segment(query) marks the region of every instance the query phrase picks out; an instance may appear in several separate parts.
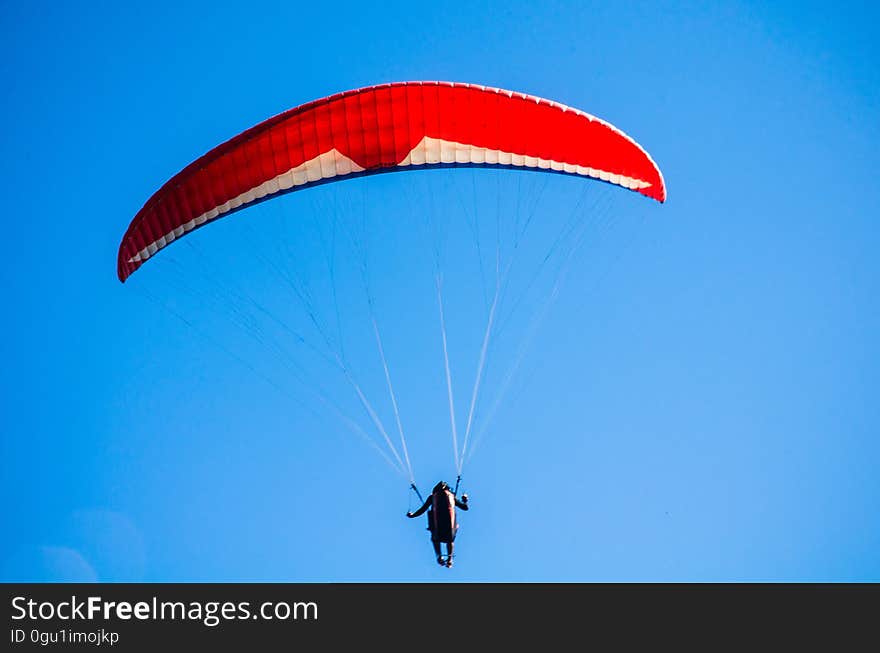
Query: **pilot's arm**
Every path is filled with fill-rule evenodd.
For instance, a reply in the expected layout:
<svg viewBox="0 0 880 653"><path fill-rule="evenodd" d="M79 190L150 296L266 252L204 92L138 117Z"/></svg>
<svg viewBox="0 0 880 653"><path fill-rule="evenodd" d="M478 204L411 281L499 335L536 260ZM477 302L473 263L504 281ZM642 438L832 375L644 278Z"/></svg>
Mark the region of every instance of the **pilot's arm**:
<svg viewBox="0 0 880 653"><path fill-rule="evenodd" d="M423 514L427 510L431 503L432 499L430 496L424 503L417 511L413 512L407 512L406 516L410 518L414 518L419 516Z"/></svg>

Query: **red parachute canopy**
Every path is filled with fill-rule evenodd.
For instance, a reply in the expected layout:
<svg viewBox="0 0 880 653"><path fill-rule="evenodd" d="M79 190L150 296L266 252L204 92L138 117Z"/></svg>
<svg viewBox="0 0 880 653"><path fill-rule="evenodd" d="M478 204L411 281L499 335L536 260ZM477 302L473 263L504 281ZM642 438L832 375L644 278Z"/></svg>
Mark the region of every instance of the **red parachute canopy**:
<svg viewBox="0 0 880 653"><path fill-rule="evenodd" d="M647 153L636 142L610 124L581 111L542 98L478 85L442 82L400 82L347 91L288 110L236 136L193 162L163 185L137 213L123 237L118 254L118 277L123 282L146 260L174 240L212 220L278 194L348 177L434 166L497 166L530 168L591 177L621 186L663 202L667 196L661 172Z"/></svg>

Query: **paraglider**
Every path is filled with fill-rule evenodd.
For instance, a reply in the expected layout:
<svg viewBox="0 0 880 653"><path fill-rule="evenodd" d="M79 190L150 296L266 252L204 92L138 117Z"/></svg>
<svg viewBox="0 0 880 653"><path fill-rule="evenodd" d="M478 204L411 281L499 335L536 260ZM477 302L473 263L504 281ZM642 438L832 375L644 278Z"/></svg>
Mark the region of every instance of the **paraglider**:
<svg viewBox="0 0 880 653"><path fill-rule="evenodd" d="M282 195L324 184L384 173L446 168L491 168L543 172L605 182L664 203L667 191L660 169L637 142L609 123L584 112L547 99L480 85L422 81L389 83L352 90L304 104L262 122L207 152L162 185L134 216L119 245L116 272L121 283L171 243L220 218ZM498 328L497 310L509 265L501 266L500 243L496 258L496 284L479 348L479 361L460 447L444 318L442 274L435 272L449 413L456 468L459 479L473 427L490 339ZM356 380L346 357L325 337L326 359L342 374L392 455L385 458L415 486L414 474L378 323L373 312L373 296L368 293L369 314L400 438L401 455L362 386ZM467 494L460 498L442 482L409 518L428 512L431 537L438 563L451 568L458 524L455 509L468 510ZM364 434L334 403L319 395L320 401L337 413L351 430ZM581 233L569 224L556 241ZM439 549L444 542L448 548L445 558ZM448 206L443 214L453 213L456 207ZM270 266L277 269L281 264L269 259ZM321 327L308 307L316 329ZM262 305L252 302L259 311L267 312ZM518 236L529 226L527 220Z"/></svg>
<svg viewBox="0 0 880 653"><path fill-rule="evenodd" d="M469 509L467 493L458 499L454 491L450 489L444 480L435 485L430 496L424 502L421 507L414 512L407 512L406 517L411 518L416 518L427 512L428 529L430 532L437 563L448 568L453 567L454 543L459 527L456 512L456 508L466 511ZM446 544L446 557L441 554L441 542Z"/></svg>
<svg viewBox="0 0 880 653"><path fill-rule="evenodd" d="M435 166L501 166L557 172L603 180L663 202L667 192L659 169L647 153L632 139L608 123L583 112L546 99L478 85L440 82L404 82L374 86L341 93L297 107L250 128L190 164L161 187L134 217L120 244L117 275L122 282L158 251L180 237L209 222L279 194L350 177Z"/></svg>

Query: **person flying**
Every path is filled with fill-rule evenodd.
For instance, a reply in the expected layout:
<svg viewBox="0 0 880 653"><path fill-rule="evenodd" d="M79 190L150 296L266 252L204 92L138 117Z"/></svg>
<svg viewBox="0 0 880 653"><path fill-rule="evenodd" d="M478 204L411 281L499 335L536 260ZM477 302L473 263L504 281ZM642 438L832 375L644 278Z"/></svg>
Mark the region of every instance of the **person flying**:
<svg viewBox="0 0 880 653"><path fill-rule="evenodd" d="M450 568L453 564L454 541L459 526L457 519L455 507L465 511L469 510L467 494L463 494L460 501L445 481L441 481L433 489L431 494L419 509L414 512L407 512L406 517L411 518L418 517L427 511L428 529L431 533L431 539L438 564ZM441 543L445 543L447 555L445 559L441 552Z"/></svg>

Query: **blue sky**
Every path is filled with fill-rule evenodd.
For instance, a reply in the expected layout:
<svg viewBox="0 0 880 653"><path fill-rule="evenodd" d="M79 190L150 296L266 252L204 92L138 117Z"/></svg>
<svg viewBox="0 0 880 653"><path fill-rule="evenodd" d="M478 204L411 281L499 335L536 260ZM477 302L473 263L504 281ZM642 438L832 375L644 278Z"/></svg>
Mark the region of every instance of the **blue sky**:
<svg viewBox="0 0 880 653"><path fill-rule="evenodd" d="M0 544L0 580L603 581L880 580L878 345L878 192L873 173L880 139L880 79L876 7L868 3L565 3L221 3L129 3L119 7L5 2L0 9L0 74L3 84L0 172L6 204L0 273L6 306L0 328L0 503L6 536ZM325 251L315 237L319 217L361 215L379 317L421 488L454 476L427 224L443 222L443 265L459 423L465 419L486 305L466 211L483 216L517 196L540 205L517 282L522 288L586 181L487 171L446 171L348 181L294 194L202 229L121 285L115 277L115 249L133 214L165 179L218 143L273 114L312 99L363 85L407 79L461 80L528 92L581 108L626 130L649 150L667 177L669 201L663 206L599 184L587 191L613 229L590 228L479 447L464 472L473 507L462 519L455 570L436 568L423 524L402 518L414 502L403 480L288 374L279 357L238 326L227 301L242 289L293 323L304 318L263 263L281 237L291 239L291 256L283 263L309 284L332 319ZM393 424L354 260L341 249L337 269L346 350L387 424ZM491 351L483 410L502 383L504 367L554 281L544 277L511 330ZM345 381L329 368L307 362L307 376L369 429Z"/></svg>

